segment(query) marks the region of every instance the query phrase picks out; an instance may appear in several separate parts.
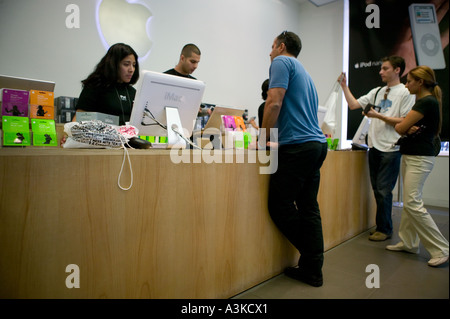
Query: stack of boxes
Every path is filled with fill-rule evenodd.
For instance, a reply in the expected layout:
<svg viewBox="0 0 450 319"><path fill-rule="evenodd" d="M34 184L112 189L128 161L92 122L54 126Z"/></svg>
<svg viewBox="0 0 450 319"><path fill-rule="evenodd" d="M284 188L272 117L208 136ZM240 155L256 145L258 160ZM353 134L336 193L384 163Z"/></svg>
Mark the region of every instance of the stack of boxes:
<svg viewBox="0 0 450 319"><path fill-rule="evenodd" d="M66 123L71 122L76 113L76 105L79 98L64 96L54 97L54 92L38 90L27 90L4 88L0 90L0 105L1 111L0 132L0 136L3 140L0 145L9 146L58 146L58 137L56 131L56 123ZM87 120L98 119L110 124L119 125L119 117L115 116L98 113L80 113L80 120Z"/></svg>
<svg viewBox="0 0 450 319"><path fill-rule="evenodd" d="M222 121L221 126L225 136L224 146L226 150L228 148L243 149L247 149L252 140L251 134L247 131L245 122L242 116L221 115L221 119Z"/></svg>
<svg viewBox="0 0 450 319"><path fill-rule="evenodd" d="M29 91L5 88L1 90L2 127L3 145L8 146L29 146L33 144L35 146L57 146L57 139L54 116L54 92L34 90ZM31 125L31 133L30 130L30 123Z"/></svg>
<svg viewBox="0 0 450 319"><path fill-rule="evenodd" d="M75 108L78 101L78 98L71 97L65 96L61 96L56 98L55 99L56 115L56 119L58 123L67 123L72 121L72 119L76 113L76 109Z"/></svg>
<svg viewBox="0 0 450 319"><path fill-rule="evenodd" d="M29 91L3 88L5 89L1 89L2 115L2 119L3 145L10 146L26 146L31 144L29 125Z"/></svg>
<svg viewBox="0 0 450 319"><path fill-rule="evenodd" d="M71 122L74 116L77 115L77 122L86 121L98 120L104 123L119 126L119 116L107 114L96 112L76 112L76 106L78 102L78 98L71 97L65 96L62 96L55 98L56 115L56 119L58 123L66 123Z"/></svg>

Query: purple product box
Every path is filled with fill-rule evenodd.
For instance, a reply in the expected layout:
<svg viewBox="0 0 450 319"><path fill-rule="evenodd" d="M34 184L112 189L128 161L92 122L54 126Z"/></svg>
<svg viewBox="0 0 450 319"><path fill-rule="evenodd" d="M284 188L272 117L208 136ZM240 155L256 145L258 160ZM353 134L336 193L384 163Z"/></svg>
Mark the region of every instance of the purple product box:
<svg viewBox="0 0 450 319"><path fill-rule="evenodd" d="M12 89L1 89L2 99L2 115L11 116L15 116L28 117L29 101L29 91Z"/></svg>

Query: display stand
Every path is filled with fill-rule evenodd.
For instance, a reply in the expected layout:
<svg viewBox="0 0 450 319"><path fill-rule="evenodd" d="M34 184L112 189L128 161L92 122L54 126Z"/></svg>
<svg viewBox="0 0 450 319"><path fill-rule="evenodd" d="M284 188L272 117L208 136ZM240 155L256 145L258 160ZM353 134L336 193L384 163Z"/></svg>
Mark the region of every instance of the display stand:
<svg viewBox="0 0 450 319"><path fill-rule="evenodd" d="M186 142L179 134L181 134L184 136L183 128L181 122L178 110L179 108L166 106L165 109L166 113L167 133L168 139L167 144L167 148L171 148L175 147L180 148L186 148ZM178 135L175 130L179 132Z"/></svg>

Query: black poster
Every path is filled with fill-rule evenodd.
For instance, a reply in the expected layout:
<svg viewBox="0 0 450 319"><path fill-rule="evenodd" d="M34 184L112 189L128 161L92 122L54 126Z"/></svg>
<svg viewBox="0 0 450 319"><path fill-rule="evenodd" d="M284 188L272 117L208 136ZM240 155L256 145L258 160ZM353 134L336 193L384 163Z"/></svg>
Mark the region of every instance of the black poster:
<svg viewBox="0 0 450 319"><path fill-rule="evenodd" d="M381 59L386 56L395 55L402 56L406 62L406 69L401 79L402 83L406 83L406 75L409 70L424 61L435 70L438 83L443 92L443 125L440 138L445 141L449 141L449 17L448 10L450 1L398 1L388 0L372 1L350 0L349 61L348 82L350 90L356 98L366 94L375 87L385 85L381 80L379 73L381 65ZM363 118L360 110L348 110L348 124L347 135L348 139L352 139L358 128ZM440 39L441 47L433 46L438 42L433 35L433 27L437 29L436 36ZM417 53L414 47L414 39L419 45L419 50L424 50ZM411 29L410 10L416 24ZM434 4L436 15L430 9L430 4ZM415 4L427 4L419 7ZM434 58L430 60L425 58L430 56Z"/></svg>

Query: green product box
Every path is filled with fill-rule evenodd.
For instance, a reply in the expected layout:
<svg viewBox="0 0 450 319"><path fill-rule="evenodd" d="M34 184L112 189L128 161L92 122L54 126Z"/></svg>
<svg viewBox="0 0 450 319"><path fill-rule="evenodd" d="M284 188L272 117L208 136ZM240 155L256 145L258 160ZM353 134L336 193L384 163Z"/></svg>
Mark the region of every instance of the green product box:
<svg viewBox="0 0 450 319"><path fill-rule="evenodd" d="M33 119L31 121L31 126L33 134L33 146L58 146L57 139L57 135L55 125L55 120Z"/></svg>
<svg viewBox="0 0 450 319"><path fill-rule="evenodd" d="M3 146L30 146L31 144L29 125L29 118L27 117L7 116L3 116L2 120L3 140Z"/></svg>

